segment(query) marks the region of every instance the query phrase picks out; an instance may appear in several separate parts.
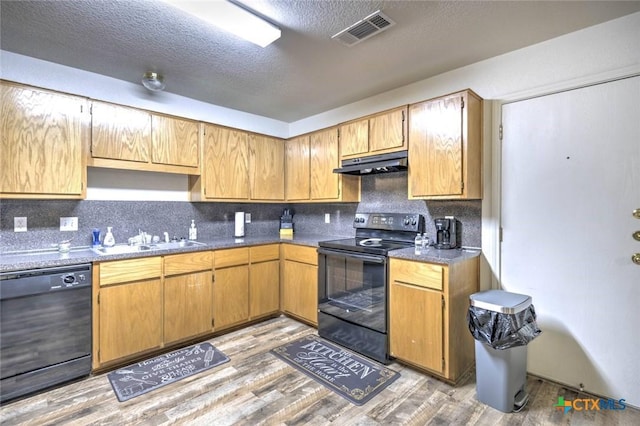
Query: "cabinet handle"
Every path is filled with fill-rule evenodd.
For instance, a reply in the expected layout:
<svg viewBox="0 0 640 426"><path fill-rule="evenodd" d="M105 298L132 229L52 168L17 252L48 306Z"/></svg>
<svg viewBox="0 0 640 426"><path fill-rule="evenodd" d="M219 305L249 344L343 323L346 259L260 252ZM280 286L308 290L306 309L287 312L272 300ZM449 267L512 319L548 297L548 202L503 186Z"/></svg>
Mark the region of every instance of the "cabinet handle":
<svg viewBox="0 0 640 426"><path fill-rule="evenodd" d="M640 253L634 253L631 258L634 264L640 265Z"/></svg>

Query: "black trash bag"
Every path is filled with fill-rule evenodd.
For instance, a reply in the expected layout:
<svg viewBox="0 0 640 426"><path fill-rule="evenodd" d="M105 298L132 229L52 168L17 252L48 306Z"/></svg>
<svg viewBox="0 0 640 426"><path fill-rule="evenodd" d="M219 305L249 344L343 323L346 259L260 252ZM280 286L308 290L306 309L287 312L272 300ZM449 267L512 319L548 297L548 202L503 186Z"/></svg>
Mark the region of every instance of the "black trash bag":
<svg viewBox="0 0 640 426"><path fill-rule="evenodd" d="M531 305L523 311L513 314L507 314L480 308L470 305L467 315L468 328L475 339L490 346L495 349L501 350L509 348L527 345L530 341L537 337L541 332L536 323L536 314L533 305Z"/></svg>

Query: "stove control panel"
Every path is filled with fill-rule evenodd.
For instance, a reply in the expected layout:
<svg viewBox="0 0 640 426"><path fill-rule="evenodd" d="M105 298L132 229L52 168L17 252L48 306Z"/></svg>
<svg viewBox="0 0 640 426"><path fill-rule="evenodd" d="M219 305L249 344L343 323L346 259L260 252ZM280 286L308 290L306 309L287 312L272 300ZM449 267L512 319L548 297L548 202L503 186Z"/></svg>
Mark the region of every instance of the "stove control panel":
<svg viewBox="0 0 640 426"><path fill-rule="evenodd" d="M419 214L391 213L356 213L354 220L354 228L387 230L402 231L421 232L424 228L424 217Z"/></svg>

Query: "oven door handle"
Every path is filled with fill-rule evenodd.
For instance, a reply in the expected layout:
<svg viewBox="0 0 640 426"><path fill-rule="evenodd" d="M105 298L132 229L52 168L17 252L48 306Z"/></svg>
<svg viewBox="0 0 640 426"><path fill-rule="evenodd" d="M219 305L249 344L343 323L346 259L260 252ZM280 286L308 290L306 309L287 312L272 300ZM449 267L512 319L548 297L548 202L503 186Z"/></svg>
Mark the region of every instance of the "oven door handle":
<svg viewBox="0 0 640 426"><path fill-rule="evenodd" d="M337 251L329 250L321 248L318 248L318 254L336 256L354 259L361 260L372 263L382 264L386 263L386 257L382 256L380 257L361 254L349 253L342 251Z"/></svg>

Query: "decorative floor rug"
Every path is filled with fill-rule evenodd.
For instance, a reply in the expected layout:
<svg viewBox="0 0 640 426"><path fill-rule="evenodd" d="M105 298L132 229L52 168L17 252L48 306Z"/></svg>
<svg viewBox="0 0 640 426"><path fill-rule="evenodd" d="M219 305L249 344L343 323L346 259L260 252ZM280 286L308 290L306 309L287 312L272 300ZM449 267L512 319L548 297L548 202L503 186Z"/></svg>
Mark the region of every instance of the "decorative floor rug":
<svg viewBox="0 0 640 426"><path fill-rule="evenodd" d="M399 373L387 368L383 365L338 346L314 335L310 335L271 350L272 353L295 368L337 393L356 405L363 405L399 377Z"/></svg>
<svg viewBox="0 0 640 426"><path fill-rule="evenodd" d="M109 373L108 378L118 400L122 402L203 371L227 362L229 358L209 343L204 342L128 366Z"/></svg>

